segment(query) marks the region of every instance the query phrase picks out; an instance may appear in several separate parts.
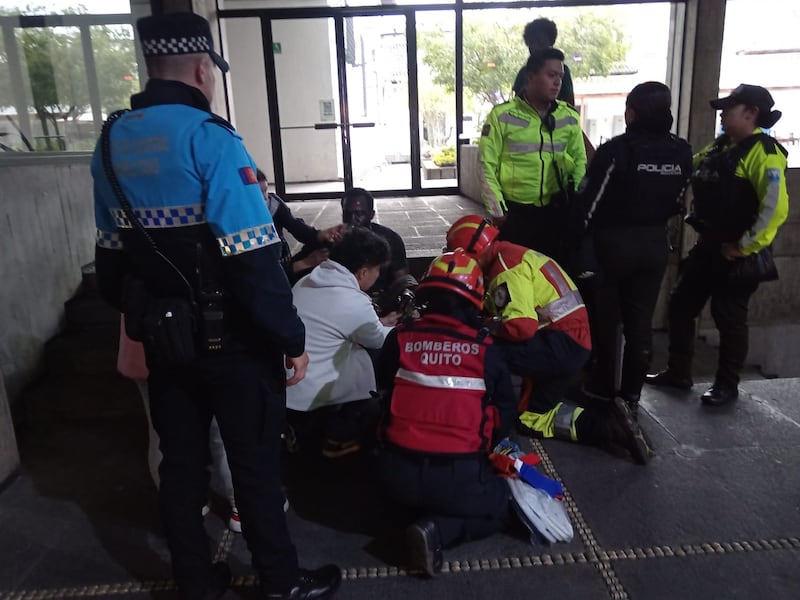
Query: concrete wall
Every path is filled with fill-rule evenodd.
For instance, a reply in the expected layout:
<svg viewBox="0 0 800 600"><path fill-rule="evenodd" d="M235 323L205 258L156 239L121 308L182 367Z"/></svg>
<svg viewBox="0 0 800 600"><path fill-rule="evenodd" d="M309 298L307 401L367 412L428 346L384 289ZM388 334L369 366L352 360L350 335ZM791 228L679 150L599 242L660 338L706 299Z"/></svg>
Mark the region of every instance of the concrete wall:
<svg viewBox="0 0 800 600"><path fill-rule="evenodd" d="M19 466L19 455L16 443L16 438L9 408L9 404L2 373L0 371L0 487L11 476L15 473Z"/></svg>
<svg viewBox="0 0 800 600"><path fill-rule="evenodd" d="M80 267L93 259L95 233L92 197L92 184L89 169L90 158L85 155L64 155L34 156L16 155L0 158L0 258L0 279L3 283L0 294L0 369L4 377L9 397L13 398L32 373L42 353L45 342L57 332L63 316L64 302L74 294L81 280Z"/></svg>

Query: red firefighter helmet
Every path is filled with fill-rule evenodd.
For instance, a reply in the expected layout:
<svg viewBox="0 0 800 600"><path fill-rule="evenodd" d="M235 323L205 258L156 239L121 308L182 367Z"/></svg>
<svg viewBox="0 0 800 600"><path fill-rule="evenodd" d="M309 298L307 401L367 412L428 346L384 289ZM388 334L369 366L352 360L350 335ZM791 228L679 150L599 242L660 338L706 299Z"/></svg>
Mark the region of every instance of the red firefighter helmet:
<svg viewBox="0 0 800 600"><path fill-rule="evenodd" d="M457 220L449 229L446 236L447 250L462 248L472 257L478 257L489 247L499 234L499 230L486 219L479 215L467 215Z"/></svg>
<svg viewBox="0 0 800 600"><path fill-rule="evenodd" d="M478 308L482 307L484 292L484 285L483 274L477 261L468 255L464 250L459 248L455 251L446 253L433 260L416 290L417 294L428 288L438 288L453 292L469 300Z"/></svg>

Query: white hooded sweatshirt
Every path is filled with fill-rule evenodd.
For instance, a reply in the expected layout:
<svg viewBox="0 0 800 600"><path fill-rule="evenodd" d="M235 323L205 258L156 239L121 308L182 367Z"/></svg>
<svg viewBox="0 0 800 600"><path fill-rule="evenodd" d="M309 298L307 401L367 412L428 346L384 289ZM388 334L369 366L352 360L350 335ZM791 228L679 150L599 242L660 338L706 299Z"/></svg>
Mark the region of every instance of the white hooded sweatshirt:
<svg viewBox="0 0 800 600"><path fill-rule="evenodd" d="M381 323L367 294L361 290L355 277L346 267L332 260L325 260L309 274L296 283L293 289L294 304L306 328L306 350L309 356L308 370L304 379L287 389L287 408L299 411L310 411L329 405L367 399L376 386L373 364L365 348L380 349L391 328Z"/></svg>

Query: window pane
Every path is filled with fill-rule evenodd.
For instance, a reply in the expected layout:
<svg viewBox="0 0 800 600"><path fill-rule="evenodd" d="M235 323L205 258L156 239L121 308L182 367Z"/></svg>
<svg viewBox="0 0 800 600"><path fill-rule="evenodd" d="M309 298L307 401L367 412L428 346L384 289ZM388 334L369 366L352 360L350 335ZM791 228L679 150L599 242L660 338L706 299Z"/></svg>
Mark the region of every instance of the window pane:
<svg viewBox="0 0 800 600"><path fill-rule="evenodd" d="M525 24L539 17L549 18L557 24L558 34L555 47L564 51L566 65L571 71L576 106L581 113L582 127L595 146L624 131L624 106L626 94L637 84L649 80L666 82L672 3L653 3L597 7L566 7L535 9L469 10L464 12L464 95L465 117L472 115L474 127L465 126L465 134L471 131L475 137L491 107L511 99L514 80L530 55L521 38Z"/></svg>
<svg viewBox="0 0 800 600"><path fill-rule="evenodd" d="M250 9L306 8L315 7L362 7L379 6L388 4L395 5L419 5L442 4L454 4L456 0L394 0L390 3L383 0L306 0L302 1L294 0L219 0L219 10Z"/></svg>
<svg viewBox="0 0 800 600"><path fill-rule="evenodd" d="M132 25L111 25L109 26L94 26L90 28L95 63L100 94L102 110L104 117L116 110L129 107L129 97L140 90L140 86Z"/></svg>
<svg viewBox="0 0 800 600"><path fill-rule="evenodd" d="M800 56L800 46L797 41L797 25L800 21L800 5L794 0L729 0L726 9L720 80L720 96L725 96L740 83L760 85L769 89L775 102L775 108L784 114L770 132L775 137L789 150L788 163L790 167L800 167L800 153L796 149L800 136L800 112L793 109L800 105L800 74L796 66ZM771 20L768 35L754 35L753 24L762 20L765 14L781 16Z"/></svg>
<svg viewBox="0 0 800 600"><path fill-rule="evenodd" d="M445 187L457 185L456 168L456 138L457 132L455 98L455 15L453 11L426 11L417 13L417 33L419 94L420 142L422 161L421 187Z"/></svg>
<svg viewBox="0 0 800 600"><path fill-rule="evenodd" d="M13 0L0 3L0 9L6 10L6 14L64 14L68 12L73 13L104 14L127 14L131 13L130 0L38 0L34 2L27 0Z"/></svg>
<svg viewBox="0 0 800 600"><path fill-rule="evenodd" d="M2 120L0 120L0 152L23 149L22 141L14 125L15 119L13 123L8 120L8 117L14 118L16 113L12 91L8 61L5 50L3 29L0 27L0 115L2 115Z"/></svg>
<svg viewBox="0 0 800 600"><path fill-rule="evenodd" d="M80 118L90 107L89 95L84 66L80 30L71 27L17 29L15 33L23 68L28 105L31 112L32 137L31 142L37 151L81 150L90 148L93 142L83 143L94 135L91 117L88 122Z"/></svg>

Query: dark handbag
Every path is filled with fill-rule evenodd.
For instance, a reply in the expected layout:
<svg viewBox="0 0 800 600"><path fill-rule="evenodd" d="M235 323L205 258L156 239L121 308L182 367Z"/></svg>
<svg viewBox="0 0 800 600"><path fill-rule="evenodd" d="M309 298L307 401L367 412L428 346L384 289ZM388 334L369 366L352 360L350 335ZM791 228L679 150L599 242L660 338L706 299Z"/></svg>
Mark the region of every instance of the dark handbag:
<svg viewBox="0 0 800 600"><path fill-rule="evenodd" d="M728 283L736 285L751 285L763 282L777 280L779 277L771 246L767 246L756 253L734 260L728 273Z"/></svg>
<svg viewBox="0 0 800 600"><path fill-rule="evenodd" d="M150 294L141 279L133 278L126 281L123 309L126 316L126 334L135 341L141 341L159 366L170 368L187 365L195 359L197 352L197 308L192 287L179 269L160 249L144 227L123 192L112 166L110 143L110 130L115 120L127 111L114 112L104 124L101 136L101 152L105 174L125 214L132 226L144 239L157 257L165 262L187 288L187 297L174 297L159 298Z"/></svg>

